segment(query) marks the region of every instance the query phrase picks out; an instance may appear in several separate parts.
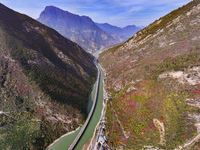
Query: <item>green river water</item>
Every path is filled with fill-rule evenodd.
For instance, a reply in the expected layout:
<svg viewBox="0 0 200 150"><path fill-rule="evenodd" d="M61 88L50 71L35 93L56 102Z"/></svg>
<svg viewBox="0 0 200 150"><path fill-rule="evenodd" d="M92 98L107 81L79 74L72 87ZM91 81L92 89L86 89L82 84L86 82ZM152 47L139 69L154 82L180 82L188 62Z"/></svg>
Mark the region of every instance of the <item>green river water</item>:
<svg viewBox="0 0 200 150"><path fill-rule="evenodd" d="M87 127L81 137L74 149L77 150L81 150L83 146L85 143L89 143L91 139L93 136L94 131L96 126L100 119L101 114L103 106L103 82L104 76L105 76L103 71L99 65L99 67L101 74L99 84L99 88L97 98L96 106L94 110L93 114L89 122ZM51 150L68 150L68 149L80 131L82 129L79 129L79 130L69 135L64 137L57 142L52 146L48 149ZM87 112L89 113L90 110L92 105L95 92L96 86L96 82L93 86L92 91L89 97L89 100ZM95 57L98 57L98 51L95 55Z"/></svg>

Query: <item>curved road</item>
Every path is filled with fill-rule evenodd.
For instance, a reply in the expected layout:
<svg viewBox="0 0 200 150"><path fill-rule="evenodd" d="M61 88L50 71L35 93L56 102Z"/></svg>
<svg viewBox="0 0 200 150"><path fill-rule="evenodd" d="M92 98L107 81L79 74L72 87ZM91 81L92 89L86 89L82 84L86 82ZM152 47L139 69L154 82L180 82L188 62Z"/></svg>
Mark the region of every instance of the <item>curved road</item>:
<svg viewBox="0 0 200 150"><path fill-rule="evenodd" d="M97 68L98 72L97 80L97 84L94 98L92 107L86 121L81 129L81 130L73 142L70 146L68 150L72 150L76 145L82 135L85 130L85 129L87 126L93 113L96 103L97 97L99 86L99 81L101 74L101 73L98 66L97 60L95 57L94 63Z"/></svg>

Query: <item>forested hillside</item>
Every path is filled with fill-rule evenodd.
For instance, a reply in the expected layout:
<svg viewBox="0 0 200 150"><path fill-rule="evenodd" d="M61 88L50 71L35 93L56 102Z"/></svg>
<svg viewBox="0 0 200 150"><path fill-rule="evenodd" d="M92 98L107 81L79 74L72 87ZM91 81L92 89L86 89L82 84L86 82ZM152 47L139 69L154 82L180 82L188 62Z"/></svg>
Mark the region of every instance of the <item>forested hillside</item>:
<svg viewBox="0 0 200 150"><path fill-rule="evenodd" d="M96 68L93 62L94 57L83 50L81 47L65 38L57 32L25 15L20 14L0 4L0 128L0 143L0 150L11 149L45 149L49 144L62 135L78 127L79 124L83 123L87 115L86 109L88 101L89 94L91 90L91 86L94 82L96 78Z"/></svg>
<svg viewBox="0 0 200 150"><path fill-rule="evenodd" d="M116 148L131 149L154 148L173 149L179 147L185 147L187 143L192 142L186 147L189 149L199 149L199 134L200 128L199 124L200 112L199 108L200 92L200 46L199 42L200 38L200 1L194 0L192 2L172 12L156 21L136 34L125 43L117 47L112 48L100 55L99 61L106 70L108 90L111 95L108 105L106 116L107 116L107 126L108 130L107 135L109 145ZM192 141L193 140L196 136L196 140Z"/></svg>

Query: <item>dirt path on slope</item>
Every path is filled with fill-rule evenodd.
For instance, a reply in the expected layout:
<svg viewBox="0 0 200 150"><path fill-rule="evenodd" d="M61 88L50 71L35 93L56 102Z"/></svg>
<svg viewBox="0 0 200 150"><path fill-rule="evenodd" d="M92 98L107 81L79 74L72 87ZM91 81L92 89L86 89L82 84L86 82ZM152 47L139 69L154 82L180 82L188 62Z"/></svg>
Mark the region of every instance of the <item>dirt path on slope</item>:
<svg viewBox="0 0 200 150"><path fill-rule="evenodd" d="M164 145L166 141L164 137L165 134L164 123L159 121L158 119L153 119L153 122L154 124L158 129L160 133L160 143L158 144L163 145Z"/></svg>
<svg viewBox="0 0 200 150"><path fill-rule="evenodd" d="M111 110L113 111L117 121L120 127L122 133L124 137L124 138L128 139L130 137L126 134L126 130L125 132L124 129L120 122L116 113L112 106L112 102L110 102L111 106Z"/></svg>

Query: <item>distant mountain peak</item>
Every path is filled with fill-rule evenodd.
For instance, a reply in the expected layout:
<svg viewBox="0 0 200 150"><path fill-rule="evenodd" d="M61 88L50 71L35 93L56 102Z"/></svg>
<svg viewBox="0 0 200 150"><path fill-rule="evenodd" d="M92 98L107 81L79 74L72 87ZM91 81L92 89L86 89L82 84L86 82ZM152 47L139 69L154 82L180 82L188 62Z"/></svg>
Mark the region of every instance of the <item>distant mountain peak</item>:
<svg viewBox="0 0 200 150"><path fill-rule="evenodd" d="M141 28L134 25L129 25L125 27L123 27L123 28L108 24L109 23L96 23L96 25L105 31L110 33L119 35L124 41L128 39L134 35L137 31L141 30Z"/></svg>
<svg viewBox="0 0 200 150"><path fill-rule="evenodd" d="M129 25L123 28L135 27L137 26L135 25Z"/></svg>
<svg viewBox="0 0 200 150"><path fill-rule="evenodd" d="M114 37L108 33L107 33L97 26L90 17L86 16L80 16L61 9L54 6L47 6L41 13L39 18L37 20L46 25L56 30L61 34L71 40L77 43L87 51L91 53L92 53L106 46L115 44L121 42L121 41L118 37Z"/></svg>

